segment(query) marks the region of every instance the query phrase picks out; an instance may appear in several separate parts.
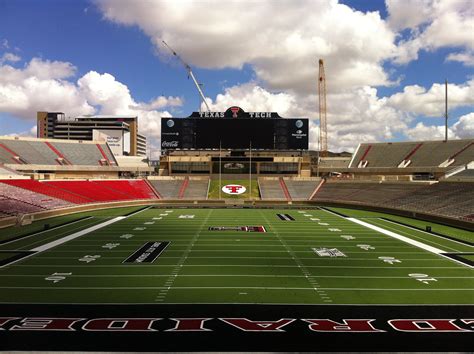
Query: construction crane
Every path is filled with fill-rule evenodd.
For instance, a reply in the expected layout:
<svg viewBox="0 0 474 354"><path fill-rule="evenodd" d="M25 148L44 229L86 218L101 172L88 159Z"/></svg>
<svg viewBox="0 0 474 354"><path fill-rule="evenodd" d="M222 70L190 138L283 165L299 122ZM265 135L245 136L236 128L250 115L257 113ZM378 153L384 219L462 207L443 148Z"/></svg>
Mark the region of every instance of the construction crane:
<svg viewBox="0 0 474 354"><path fill-rule="evenodd" d="M319 74L318 83L319 105L320 133L319 139L320 145L320 157L327 157L328 153L327 130L327 118L326 95L326 81L324 67L324 63L322 59L319 59Z"/></svg>
<svg viewBox="0 0 474 354"><path fill-rule="evenodd" d="M188 78L191 77L198 91L202 101L203 101L206 107L209 112L211 111L200 86L197 81L191 69L190 65L185 62L163 39L162 41L162 42L171 52L183 65L188 72Z"/></svg>

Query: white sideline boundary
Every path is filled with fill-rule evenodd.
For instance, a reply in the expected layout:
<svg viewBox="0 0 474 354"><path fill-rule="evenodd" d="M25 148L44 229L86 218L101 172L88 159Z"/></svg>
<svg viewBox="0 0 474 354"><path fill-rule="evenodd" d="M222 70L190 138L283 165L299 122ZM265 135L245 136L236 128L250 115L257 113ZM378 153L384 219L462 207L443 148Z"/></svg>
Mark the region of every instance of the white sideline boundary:
<svg viewBox="0 0 474 354"><path fill-rule="evenodd" d="M54 241L42 245L30 250L32 252L36 252L35 255L39 252L43 252L47 250L67 242L99 229L107 226L114 223L135 215L146 210L150 209L150 207L147 207L134 212L128 215L124 216L119 216L88 228L72 234Z"/></svg>
<svg viewBox="0 0 474 354"><path fill-rule="evenodd" d="M412 239L408 237L403 236L396 233L374 225L360 220L352 217L344 217L324 208L320 210L322 210L339 217L350 221L355 223L386 235L397 239L401 241L435 254L439 256L469 268L474 268L473 266L450 257L446 256L449 252L444 251L440 249L423 243Z"/></svg>
<svg viewBox="0 0 474 354"><path fill-rule="evenodd" d="M125 216L119 216L107 221L80 231L59 239L40 246L30 250L30 251L35 252L42 252L77 238L89 233L97 230L124 219L128 217Z"/></svg>
<svg viewBox="0 0 474 354"><path fill-rule="evenodd" d="M348 217L350 218L345 218L348 220L368 228L384 234L388 236L392 237L404 242L425 250L439 255L447 252L438 248L430 246L420 242L398 234L394 232L385 229L363 221L354 218Z"/></svg>

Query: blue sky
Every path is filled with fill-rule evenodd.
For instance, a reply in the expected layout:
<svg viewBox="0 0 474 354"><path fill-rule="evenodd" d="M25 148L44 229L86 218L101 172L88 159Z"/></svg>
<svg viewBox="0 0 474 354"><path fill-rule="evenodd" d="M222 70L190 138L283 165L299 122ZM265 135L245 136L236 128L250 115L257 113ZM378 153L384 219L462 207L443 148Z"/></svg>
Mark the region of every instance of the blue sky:
<svg viewBox="0 0 474 354"><path fill-rule="evenodd" d="M254 19L248 16L249 2L242 1L226 6L224 2L153 2L121 1L0 0L0 134L31 134L36 110L61 110L70 115L88 113L137 113L142 121L143 130L151 135L151 142L159 141L158 117L169 115L186 116L199 107L198 94L182 66L157 44L165 38L191 65L214 110L223 110L232 103L248 110L279 110L282 116L304 116L317 119L316 85L312 90L313 74L317 76L317 57L325 58L329 93L328 102L331 146L332 150L349 150L360 141L410 140L441 138L443 104L438 85L447 78L452 87L453 103L449 113L452 138L472 137L474 129L473 85L474 37L467 29L473 28L473 6L471 1L448 1L441 5L432 2L406 1L403 6L393 1L361 0L325 1L262 2L254 12L268 15L279 14L274 20L263 20L264 24L247 26ZM440 34L437 27L453 18L452 34ZM304 24L294 20L307 13L309 18ZM317 124L315 120L312 131L316 142ZM351 21L357 34L351 37ZM32 59L41 65L31 66ZM161 103L153 102L162 95Z"/></svg>

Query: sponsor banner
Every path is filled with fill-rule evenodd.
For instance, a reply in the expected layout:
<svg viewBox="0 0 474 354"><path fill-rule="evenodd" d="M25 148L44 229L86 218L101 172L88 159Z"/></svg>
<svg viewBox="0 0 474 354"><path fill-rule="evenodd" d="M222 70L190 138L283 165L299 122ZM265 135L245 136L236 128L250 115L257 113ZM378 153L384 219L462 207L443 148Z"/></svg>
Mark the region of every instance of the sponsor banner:
<svg viewBox="0 0 474 354"><path fill-rule="evenodd" d="M229 184L222 187L222 191L227 194L232 195L239 195L245 193L246 189L244 186L236 184Z"/></svg>
<svg viewBox="0 0 474 354"><path fill-rule="evenodd" d="M123 134L122 130L102 129L93 129L93 140L101 141L105 141L109 146L112 152L116 156L122 156L124 150L129 151L129 146L125 147L124 144Z"/></svg>
<svg viewBox="0 0 474 354"><path fill-rule="evenodd" d="M133 253L133 254L123 261L123 263L152 263L164 250L170 242L164 241L155 241L151 242L146 242L141 248Z"/></svg>
<svg viewBox="0 0 474 354"><path fill-rule="evenodd" d="M336 351L346 352L359 351L425 351L467 352L472 350L472 336L474 329L473 306L447 305L386 306L312 305L240 305L236 304L214 305L197 304L113 305L74 305L24 304L12 305L0 304L0 351L152 351L309 351L313 352Z"/></svg>

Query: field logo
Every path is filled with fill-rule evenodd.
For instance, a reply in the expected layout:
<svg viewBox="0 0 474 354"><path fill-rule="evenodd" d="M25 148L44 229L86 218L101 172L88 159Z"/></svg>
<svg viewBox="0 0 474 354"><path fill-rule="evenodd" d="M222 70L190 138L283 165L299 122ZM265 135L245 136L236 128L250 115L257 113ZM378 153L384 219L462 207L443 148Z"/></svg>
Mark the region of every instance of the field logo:
<svg viewBox="0 0 474 354"><path fill-rule="evenodd" d="M227 194L234 195L239 195L245 192L246 190L246 188L244 186L235 184L229 184L222 187L222 191Z"/></svg>
<svg viewBox="0 0 474 354"><path fill-rule="evenodd" d="M175 124L173 120L171 119L170 118L167 122L167 126L170 128L172 128Z"/></svg>

